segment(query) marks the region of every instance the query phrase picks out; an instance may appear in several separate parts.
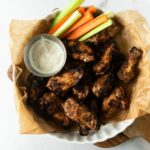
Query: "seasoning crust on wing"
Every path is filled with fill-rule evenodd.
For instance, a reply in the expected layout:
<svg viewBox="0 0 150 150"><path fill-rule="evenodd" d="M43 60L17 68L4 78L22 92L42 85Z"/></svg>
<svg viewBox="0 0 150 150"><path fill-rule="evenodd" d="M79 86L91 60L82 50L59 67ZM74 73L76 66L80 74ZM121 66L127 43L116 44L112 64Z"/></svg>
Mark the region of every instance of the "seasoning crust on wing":
<svg viewBox="0 0 150 150"><path fill-rule="evenodd" d="M128 58L128 60L123 63L125 64L123 64L118 72L118 78L125 83L129 83L134 77L136 72L136 68L139 61L142 55L142 50L139 49L135 47L133 47L130 51Z"/></svg>
<svg viewBox="0 0 150 150"><path fill-rule="evenodd" d="M104 99L102 105L102 112L100 117L101 123L105 123L104 124L108 122L108 120L109 120L115 115L116 115L122 111L126 111L129 107L130 102L126 95L125 90L122 86L118 86L120 87L117 87L113 90L111 94L105 98Z"/></svg>
<svg viewBox="0 0 150 150"><path fill-rule="evenodd" d="M101 98L107 96L108 94L112 89L112 85L114 78L112 73L108 73L108 74L102 76L98 78L96 82L93 84L92 91L94 94L96 96Z"/></svg>
<svg viewBox="0 0 150 150"><path fill-rule="evenodd" d="M113 107L115 107L117 110L118 108L122 110L127 110L129 106L129 101L126 96L124 88L121 86L117 87L116 87L109 96L104 99L103 104L103 108L102 106L103 111L106 111L112 108Z"/></svg>
<svg viewBox="0 0 150 150"><path fill-rule="evenodd" d="M71 119L75 121L82 126L86 126L85 127L90 129L95 130L97 129L98 121L94 113L89 111L87 107L85 105L81 104L80 104L73 98L68 98L63 105L64 111L66 115L67 116Z"/></svg>
<svg viewBox="0 0 150 150"><path fill-rule="evenodd" d="M56 92L66 91L77 84L82 77L83 75L83 70L79 68L71 70L70 70L63 73L49 78L47 85L47 86L49 89L50 90Z"/></svg>
<svg viewBox="0 0 150 150"><path fill-rule="evenodd" d="M68 55L77 60L80 60L84 62L91 62L95 60L94 56L94 52L92 48L86 44L81 42L75 41L66 41L65 44L67 48L68 54Z"/></svg>
<svg viewBox="0 0 150 150"><path fill-rule="evenodd" d="M112 62L112 60L114 53L116 53L117 48L116 47L116 43L112 42L114 43L107 44L109 45L105 47L107 48L104 50L104 52L101 57L99 62L94 65L93 69L97 76L98 75L102 75L106 73L110 68L110 66Z"/></svg>
<svg viewBox="0 0 150 150"><path fill-rule="evenodd" d="M47 90L45 86L47 81L47 79L45 78L38 77L34 75L30 74L28 78L28 80L30 84L30 88L28 89L28 93L27 104L31 105L37 102L43 95Z"/></svg>
<svg viewBox="0 0 150 150"><path fill-rule="evenodd" d="M60 99L53 93L45 93L43 97L40 99L39 108L41 113L46 113L47 115L47 117L54 119L54 120L64 127L67 127L71 125L71 121L65 114L62 107L62 103L61 99Z"/></svg>

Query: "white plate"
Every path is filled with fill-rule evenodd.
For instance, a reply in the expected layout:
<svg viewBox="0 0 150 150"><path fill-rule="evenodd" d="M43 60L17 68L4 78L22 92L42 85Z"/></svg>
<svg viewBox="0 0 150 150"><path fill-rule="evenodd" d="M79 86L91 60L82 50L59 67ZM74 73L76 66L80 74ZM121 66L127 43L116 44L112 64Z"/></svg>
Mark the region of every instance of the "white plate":
<svg viewBox="0 0 150 150"><path fill-rule="evenodd" d="M100 127L102 128L99 131L92 133L87 136L84 137L80 136L78 132L74 132L66 134L60 133L56 133L50 134L50 136L59 140L71 143L76 143L80 144L85 143L92 143L101 142L111 138L122 132L129 126L134 122L134 119L129 119L131 120L127 120L115 123L111 123ZM148 23L150 23L149 13L150 7L148 1L149 0L140 1L142 0L104 0L100 0L98 1L94 1L94 4L91 1L89 2L86 1L85 4L87 6L92 4L103 10L112 10L115 12L121 11L127 9L133 9L139 11L144 17L148 19Z"/></svg>

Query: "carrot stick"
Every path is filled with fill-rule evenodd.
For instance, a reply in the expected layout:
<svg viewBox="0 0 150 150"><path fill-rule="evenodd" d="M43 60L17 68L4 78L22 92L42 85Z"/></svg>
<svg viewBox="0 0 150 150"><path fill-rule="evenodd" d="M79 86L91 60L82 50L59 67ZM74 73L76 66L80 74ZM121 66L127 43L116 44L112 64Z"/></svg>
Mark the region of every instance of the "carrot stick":
<svg viewBox="0 0 150 150"><path fill-rule="evenodd" d="M74 24L68 31L61 36L61 38L63 38L67 36L76 29L82 25L92 20L93 19L94 19L93 15L91 14L94 14L96 12L96 8L94 6L90 6L87 10L84 15L80 20L79 18L79 21Z"/></svg>
<svg viewBox="0 0 150 150"><path fill-rule="evenodd" d="M72 40L78 39L79 38L91 30L95 28L101 24L107 21L108 19L106 15L101 15L99 16L87 23L81 26L70 34L67 38L67 39Z"/></svg>
<svg viewBox="0 0 150 150"><path fill-rule="evenodd" d="M52 27L48 33L48 34L52 34L58 30L70 17L72 14L70 14L70 15L65 17L57 24L53 27ZM85 12L85 9L82 7L81 7L77 10L82 14L86 13Z"/></svg>
<svg viewBox="0 0 150 150"><path fill-rule="evenodd" d="M79 7L78 10L81 14L85 14L85 8L81 7Z"/></svg>
<svg viewBox="0 0 150 150"><path fill-rule="evenodd" d="M53 27L52 27L48 33L48 34L52 34L62 26L65 22L72 14L70 15L65 17L57 24Z"/></svg>
<svg viewBox="0 0 150 150"><path fill-rule="evenodd" d="M72 32L82 25L94 19L93 15L89 12L87 13L77 22L61 37L63 38L67 36Z"/></svg>
<svg viewBox="0 0 150 150"><path fill-rule="evenodd" d="M86 12L89 12L93 14L98 10L96 9L93 5L89 7Z"/></svg>

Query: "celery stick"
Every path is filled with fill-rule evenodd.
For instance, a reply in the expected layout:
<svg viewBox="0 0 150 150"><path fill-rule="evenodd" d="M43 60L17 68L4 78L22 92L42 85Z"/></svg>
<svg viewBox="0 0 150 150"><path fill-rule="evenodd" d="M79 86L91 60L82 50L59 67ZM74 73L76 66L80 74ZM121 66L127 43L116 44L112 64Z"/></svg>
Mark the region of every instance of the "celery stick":
<svg viewBox="0 0 150 150"><path fill-rule="evenodd" d="M53 36L59 37L71 27L82 15L77 9L66 22L54 33L53 32Z"/></svg>
<svg viewBox="0 0 150 150"><path fill-rule="evenodd" d="M79 41L83 41L87 39L101 31L107 28L113 24L113 22L110 18L108 21L102 24L89 32L81 37L79 40Z"/></svg>
<svg viewBox="0 0 150 150"><path fill-rule="evenodd" d="M105 15L109 18L113 18L114 17L114 13L111 11L109 11L104 13L101 15Z"/></svg>
<svg viewBox="0 0 150 150"><path fill-rule="evenodd" d="M85 0L73 0L62 12L58 14L52 23L52 27L55 25L62 19L66 16L69 15L79 7L84 1Z"/></svg>

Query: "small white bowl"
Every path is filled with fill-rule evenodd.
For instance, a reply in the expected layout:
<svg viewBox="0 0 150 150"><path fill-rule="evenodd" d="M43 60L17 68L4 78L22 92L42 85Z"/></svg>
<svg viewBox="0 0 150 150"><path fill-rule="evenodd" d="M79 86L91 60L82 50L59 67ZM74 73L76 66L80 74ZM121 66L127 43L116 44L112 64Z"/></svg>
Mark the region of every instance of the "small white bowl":
<svg viewBox="0 0 150 150"><path fill-rule="evenodd" d="M67 57L66 50L66 49L64 45L58 38L48 34L42 34L35 36L29 41L25 47L24 52L24 61L26 66L30 72L37 76L42 77L49 77L54 75L61 71L61 70L64 66L66 62ZM51 73L47 73L47 74L39 72L40 71L35 70L35 68L31 65L29 57L29 53L32 45L37 41L40 39L41 39L41 37L45 38L54 42L58 44L61 48L63 52L64 56L63 62L59 68L59 70L58 68L55 72Z"/></svg>

